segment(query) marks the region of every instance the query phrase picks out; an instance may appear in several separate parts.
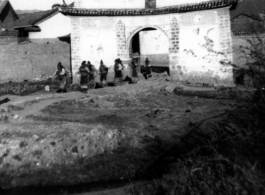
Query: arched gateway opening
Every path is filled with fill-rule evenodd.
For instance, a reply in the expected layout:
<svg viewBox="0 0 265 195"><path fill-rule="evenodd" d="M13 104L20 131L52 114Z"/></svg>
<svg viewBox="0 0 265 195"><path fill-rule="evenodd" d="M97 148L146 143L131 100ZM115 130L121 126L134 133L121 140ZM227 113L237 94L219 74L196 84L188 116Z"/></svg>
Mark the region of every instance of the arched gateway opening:
<svg viewBox="0 0 265 195"><path fill-rule="evenodd" d="M155 69L159 69L159 67L163 68L169 69L169 39L167 35L161 30L157 28L153 27L145 27L138 30L130 37L129 36L128 42L130 58L137 58L139 62L139 64L143 66L145 63L145 59L148 58L151 63L152 68Z"/></svg>

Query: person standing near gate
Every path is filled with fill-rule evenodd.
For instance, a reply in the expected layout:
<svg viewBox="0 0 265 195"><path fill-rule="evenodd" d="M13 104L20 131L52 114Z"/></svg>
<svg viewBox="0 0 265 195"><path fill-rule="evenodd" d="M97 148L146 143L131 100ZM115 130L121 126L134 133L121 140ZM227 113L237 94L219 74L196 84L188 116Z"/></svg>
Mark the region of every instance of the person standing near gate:
<svg viewBox="0 0 265 195"><path fill-rule="evenodd" d="M87 62L83 61L79 69L80 79L81 91L83 92L87 92L88 89L89 77L90 72L87 66L86 67L86 63Z"/></svg>
<svg viewBox="0 0 265 195"><path fill-rule="evenodd" d="M151 77L152 77L152 74L150 64L150 60L149 62L148 58L146 58L145 63L145 71L143 75L144 76L146 80Z"/></svg>
<svg viewBox="0 0 265 195"><path fill-rule="evenodd" d="M119 59L117 59L115 60L114 69L115 74L114 79L114 83L115 85L120 84L121 84L123 80L123 76L122 71L124 67L121 60Z"/></svg>
<svg viewBox="0 0 265 195"><path fill-rule="evenodd" d="M89 70L89 88L93 88L91 89L95 88L96 82L95 84L95 79L97 75L98 72L94 65L91 64L90 61L87 61L87 65L86 65Z"/></svg>
<svg viewBox="0 0 265 195"><path fill-rule="evenodd" d="M109 68L105 65L104 64L102 60L100 62L99 73L100 71L100 81L103 87L106 86L106 83L108 71Z"/></svg>
<svg viewBox="0 0 265 195"><path fill-rule="evenodd" d="M137 83L138 79L138 66L135 58L133 58L131 63L132 75L132 79L133 83Z"/></svg>
<svg viewBox="0 0 265 195"><path fill-rule="evenodd" d="M54 74L59 83L59 89L55 92L59 93L66 92L66 87L67 73L65 68L60 61L57 65L57 69L55 73Z"/></svg>

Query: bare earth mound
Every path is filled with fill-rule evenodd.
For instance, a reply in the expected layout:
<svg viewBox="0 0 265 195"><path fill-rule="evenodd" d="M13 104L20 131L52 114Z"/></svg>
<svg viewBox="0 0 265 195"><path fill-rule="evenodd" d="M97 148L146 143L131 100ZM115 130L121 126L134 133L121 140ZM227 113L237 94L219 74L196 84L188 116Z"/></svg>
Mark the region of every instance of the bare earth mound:
<svg viewBox="0 0 265 195"><path fill-rule="evenodd" d="M35 186L76 185L82 183L113 181L120 181L132 179L150 162L189 130L191 125L209 115L219 114L231 108L235 102L231 100L204 99L193 96L178 96L173 93L175 86L172 82L150 81L141 81L136 85L126 85L89 91L87 95L77 92L72 92L65 94L41 93L24 97L12 96L10 102L4 105L2 109L0 135L0 188L7 189L20 187Z"/></svg>

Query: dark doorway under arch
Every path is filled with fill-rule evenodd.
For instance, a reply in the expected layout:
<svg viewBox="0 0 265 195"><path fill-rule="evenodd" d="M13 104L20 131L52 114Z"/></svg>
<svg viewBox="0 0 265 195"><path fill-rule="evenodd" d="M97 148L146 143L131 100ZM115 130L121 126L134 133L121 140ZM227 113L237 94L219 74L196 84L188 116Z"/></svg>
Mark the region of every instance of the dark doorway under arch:
<svg viewBox="0 0 265 195"><path fill-rule="evenodd" d="M131 54L139 53L137 54L141 55L140 39L140 32L145 31L153 31L158 29L152 28L145 28L143 29L138 32L132 37L131 44Z"/></svg>
<svg viewBox="0 0 265 195"><path fill-rule="evenodd" d="M139 65L143 67L145 63L146 58L148 58L151 63L150 66L151 64L152 71L159 73L163 72L167 72L169 75L169 39L167 35L161 30L156 28L151 27L147 27L140 30L131 37L129 48L130 56L130 58L137 58Z"/></svg>

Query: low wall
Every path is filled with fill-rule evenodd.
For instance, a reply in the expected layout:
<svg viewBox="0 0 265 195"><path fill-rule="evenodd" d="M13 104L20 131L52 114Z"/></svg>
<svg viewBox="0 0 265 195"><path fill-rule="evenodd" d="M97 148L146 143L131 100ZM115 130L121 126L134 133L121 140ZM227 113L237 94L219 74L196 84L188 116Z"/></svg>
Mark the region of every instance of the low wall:
<svg viewBox="0 0 265 195"><path fill-rule="evenodd" d="M39 39L33 40L29 43L18 44L17 38L5 37L7 38L0 38L0 77L0 83L9 82L9 81L16 82L20 82L26 80L31 81L35 81L42 80L49 76L54 72L59 61L61 61L66 68L70 69L70 45L57 39Z"/></svg>
<svg viewBox="0 0 265 195"><path fill-rule="evenodd" d="M145 65L145 61L147 57L150 62L150 65L153 66L169 67L169 54L156 54L150 55L150 54L148 55L141 55L141 65Z"/></svg>
<svg viewBox="0 0 265 195"><path fill-rule="evenodd" d="M47 81L24 82L16 82L0 83L0 97L4 95L9 95L7 94L14 95L19 95L23 96L24 95L28 95L41 90L44 90L46 85L48 85L53 89L57 89L58 87L58 83L54 81L50 80L46 80Z"/></svg>

